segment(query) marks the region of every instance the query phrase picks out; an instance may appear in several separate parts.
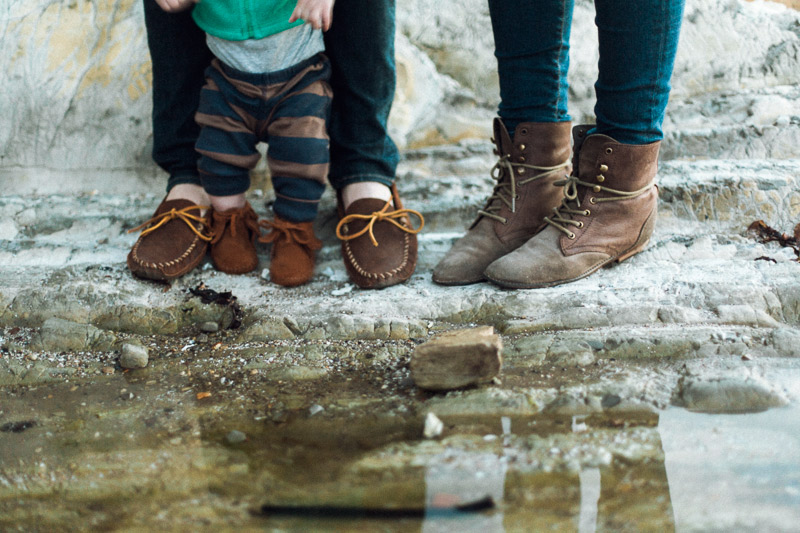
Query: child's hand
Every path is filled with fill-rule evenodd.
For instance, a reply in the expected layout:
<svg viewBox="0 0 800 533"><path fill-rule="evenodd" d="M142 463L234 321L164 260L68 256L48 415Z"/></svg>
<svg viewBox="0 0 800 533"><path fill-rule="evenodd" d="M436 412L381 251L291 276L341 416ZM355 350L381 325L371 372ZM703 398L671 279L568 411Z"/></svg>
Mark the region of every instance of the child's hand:
<svg viewBox="0 0 800 533"><path fill-rule="evenodd" d="M165 11L171 13L175 13L183 11L190 7L199 0L155 0L158 5Z"/></svg>
<svg viewBox="0 0 800 533"><path fill-rule="evenodd" d="M298 0L295 8L288 22L291 23L301 19L310 24L315 29L321 29L326 32L331 26L332 22L332 13L334 0Z"/></svg>

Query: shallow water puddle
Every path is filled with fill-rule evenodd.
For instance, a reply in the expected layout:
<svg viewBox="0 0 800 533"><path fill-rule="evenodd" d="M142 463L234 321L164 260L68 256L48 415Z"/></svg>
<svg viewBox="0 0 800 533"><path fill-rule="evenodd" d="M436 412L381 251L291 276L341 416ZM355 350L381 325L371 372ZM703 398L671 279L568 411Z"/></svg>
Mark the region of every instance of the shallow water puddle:
<svg viewBox="0 0 800 533"><path fill-rule="evenodd" d="M52 384L4 389L0 413L0 531L268 529L279 531L508 531L729 530L792 531L800 521L800 409L795 405L752 414L708 415L672 408L656 413L574 416L442 416L445 429L440 439L422 439L425 402L407 395L369 402L356 384L349 393L333 382L301 391L265 387L237 397L214 396L200 401L184 381L143 375L116 377L94 384ZM270 403L284 405L286 412L255 413L268 394ZM329 407L323 410L308 409L318 401ZM345 408L334 408L336 397Z"/></svg>

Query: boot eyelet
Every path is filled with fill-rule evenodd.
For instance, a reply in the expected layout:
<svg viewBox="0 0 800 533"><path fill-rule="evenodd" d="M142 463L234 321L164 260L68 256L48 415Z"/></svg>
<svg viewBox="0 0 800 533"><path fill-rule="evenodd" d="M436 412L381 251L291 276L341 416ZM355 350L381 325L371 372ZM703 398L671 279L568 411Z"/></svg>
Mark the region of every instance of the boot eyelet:
<svg viewBox="0 0 800 533"><path fill-rule="evenodd" d="M597 204L596 203L596 201L595 197L590 197L589 199L589 203L593 205Z"/></svg>
<svg viewBox="0 0 800 533"><path fill-rule="evenodd" d="M601 183L605 181L605 176L601 174L600 174L596 176L597 181Z"/></svg>
<svg viewBox="0 0 800 533"><path fill-rule="evenodd" d="M608 171L608 166L604 164L602 164L599 166L599 170L602 172L604 172Z"/></svg>
<svg viewBox="0 0 800 533"><path fill-rule="evenodd" d="M526 135L528 134L528 130L524 128L520 130L520 132L522 135Z"/></svg>
<svg viewBox="0 0 800 533"><path fill-rule="evenodd" d="M582 221L578 223L577 228L582 229L584 227L584 223Z"/></svg>
<svg viewBox="0 0 800 533"><path fill-rule="evenodd" d="M520 156L519 159L520 162L525 162L526 160L524 156Z"/></svg>
<svg viewBox="0 0 800 533"><path fill-rule="evenodd" d="M601 191L601 187L598 185L597 185L593 187L593 191L595 192L599 192Z"/></svg>
<svg viewBox="0 0 800 533"><path fill-rule="evenodd" d="M518 168L517 172L520 176L521 175L525 173L525 168Z"/></svg>
<svg viewBox="0 0 800 533"><path fill-rule="evenodd" d="M583 216L591 216L591 211L589 210L585 210L583 214L585 215Z"/></svg>
<svg viewBox="0 0 800 533"><path fill-rule="evenodd" d="M514 198L516 199L514 200L518 200L520 199L520 195L518 194L516 194Z"/></svg>
<svg viewBox="0 0 800 533"><path fill-rule="evenodd" d="M569 233L567 236L570 240L574 240L576 237L577 236L573 233Z"/></svg>
<svg viewBox="0 0 800 533"><path fill-rule="evenodd" d="M524 151L526 149L526 145L524 144L520 144L519 146L519 150Z"/></svg>
<svg viewBox="0 0 800 533"><path fill-rule="evenodd" d="M613 150L613 149L609 147L605 149L605 153L608 154L612 154Z"/></svg>

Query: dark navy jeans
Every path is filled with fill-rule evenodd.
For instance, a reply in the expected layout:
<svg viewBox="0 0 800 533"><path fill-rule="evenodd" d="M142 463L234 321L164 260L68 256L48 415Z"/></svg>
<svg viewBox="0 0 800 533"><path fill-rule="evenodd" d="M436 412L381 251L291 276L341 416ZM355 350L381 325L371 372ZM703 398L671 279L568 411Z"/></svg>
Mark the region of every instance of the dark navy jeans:
<svg viewBox="0 0 800 533"><path fill-rule="evenodd" d="M397 148L387 134L387 122L395 88L394 35L395 27L395 0L341 0L335 3L332 28L325 34L326 52L332 63L331 85L334 93L329 130L331 141L329 181L337 190L348 184L361 181L378 181L390 186L394 179L398 158ZM143 0L153 76L153 159L170 175L167 190L180 183L200 184L195 147L199 129L194 120L204 79L204 72L212 57L205 44L205 34L194 24L189 11L172 15L162 11L154 0Z"/></svg>
<svg viewBox="0 0 800 533"><path fill-rule="evenodd" d="M595 83L596 101L595 112L597 125L593 132L605 134L622 143L644 144L663 139L662 125L669 96L671 79L685 0L595 0L599 47L599 76ZM569 54L569 44L574 0L489 0L497 56L501 101L498 113L511 132L521 122L561 122L570 120L567 109Z"/></svg>

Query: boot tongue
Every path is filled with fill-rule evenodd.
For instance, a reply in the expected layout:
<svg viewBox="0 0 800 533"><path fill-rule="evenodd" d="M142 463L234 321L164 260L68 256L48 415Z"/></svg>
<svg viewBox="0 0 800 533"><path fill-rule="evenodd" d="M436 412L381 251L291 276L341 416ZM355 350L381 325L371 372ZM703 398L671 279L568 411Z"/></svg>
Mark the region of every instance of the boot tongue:
<svg viewBox="0 0 800 533"><path fill-rule="evenodd" d="M512 145L512 141L508 132L504 124L500 118L495 118L493 124L493 129L495 144L500 158L508 154Z"/></svg>

